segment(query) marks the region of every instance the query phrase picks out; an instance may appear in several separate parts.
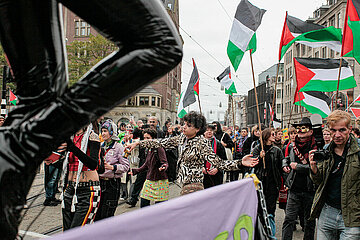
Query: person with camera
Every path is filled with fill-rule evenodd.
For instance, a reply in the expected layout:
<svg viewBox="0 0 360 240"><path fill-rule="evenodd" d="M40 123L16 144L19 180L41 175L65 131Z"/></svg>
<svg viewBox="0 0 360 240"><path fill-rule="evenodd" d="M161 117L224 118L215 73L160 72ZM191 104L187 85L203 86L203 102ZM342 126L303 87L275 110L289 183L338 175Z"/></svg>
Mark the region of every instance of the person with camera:
<svg viewBox="0 0 360 240"><path fill-rule="evenodd" d="M349 113L340 110L336 110L327 117L327 123L330 129L332 140L328 148L329 152L328 156L324 155L326 159L321 159L322 155L319 156L315 151L311 151L309 157L311 169L311 178L318 187L315 195L311 213L311 219L318 218L317 235L317 239L360 239L360 150L356 138L351 134L351 117Z"/></svg>
<svg viewBox="0 0 360 240"><path fill-rule="evenodd" d="M289 147L289 154L283 161L283 171L289 174L285 183L289 190L286 209L286 213L282 229L282 240L292 240L293 231L298 214L302 209L304 212L304 239L314 239L315 222L314 220L310 221L308 220L310 213L315 191L314 185L310 177L309 151L316 149L315 139L313 135L312 124L309 118L305 117L297 124L292 124L295 128L298 134L295 140L295 144L291 144Z"/></svg>

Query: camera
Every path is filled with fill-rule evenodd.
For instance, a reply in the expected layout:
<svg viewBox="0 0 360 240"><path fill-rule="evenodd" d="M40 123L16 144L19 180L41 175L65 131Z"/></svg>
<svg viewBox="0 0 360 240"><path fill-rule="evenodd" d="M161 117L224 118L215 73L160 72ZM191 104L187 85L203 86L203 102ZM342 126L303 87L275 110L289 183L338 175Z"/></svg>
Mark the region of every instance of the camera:
<svg viewBox="0 0 360 240"><path fill-rule="evenodd" d="M315 143L317 147L317 149L314 153L314 160L317 162L321 162L329 158L329 151L325 149L323 149L325 144L325 142L323 138L322 125L322 120L321 116L317 114L313 114L310 118L312 124L313 134L313 135L315 139Z"/></svg>

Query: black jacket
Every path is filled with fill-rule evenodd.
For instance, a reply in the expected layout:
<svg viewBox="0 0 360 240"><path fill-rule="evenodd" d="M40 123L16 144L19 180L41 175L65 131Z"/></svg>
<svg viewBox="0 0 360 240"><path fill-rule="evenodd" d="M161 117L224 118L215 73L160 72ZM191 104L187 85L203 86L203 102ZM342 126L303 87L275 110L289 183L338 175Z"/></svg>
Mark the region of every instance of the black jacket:
<svg viewBox="0 0 360 240"><path fill-rule="evenodd" d="M266 153L266 155L270 155L271 162L272 166L271 165L273 177L275 180L275 182L277 190L280 190L281 185L282 169L282 161L284 158L282 151L277 147L276 146L272 146ZM262 160L261 158L259 164L254 167L255 173L260 179L263 173L263 167ZM253 152L253 156L257 158L260 154L261 150L261 145L257 145L254 149Z"/></svg>
<svg viewBox="0 0 360 240"><path fill-rule="evenodd" d="M315 187L313 182L310 178L310 164L302 164L300 160L296 155L293 149L293 147L291 143L289 146L289 155L285 158L284 158L282 163L282 167L289 167L291 170L287 177L285 179L285 184L291 191L293 183L296 177L297 172L307 173L306 182L303 184L306 184L306 187L308 191L315 191ZM292 162L296 162L298 163L295 170L291 169L290 164Z"/></svg>

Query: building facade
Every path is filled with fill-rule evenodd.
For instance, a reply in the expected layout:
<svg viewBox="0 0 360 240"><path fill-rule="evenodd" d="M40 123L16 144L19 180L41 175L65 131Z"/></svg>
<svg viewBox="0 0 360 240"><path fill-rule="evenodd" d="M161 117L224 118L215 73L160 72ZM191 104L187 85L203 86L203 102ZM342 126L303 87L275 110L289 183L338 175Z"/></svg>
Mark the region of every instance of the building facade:
<svg viewBox="0 0 360 240"><path fill-rule="evenodd" d="M139 91L136 95L125 101L105 115L105 117L111 117L116 123L117 121L128 122L131 116L133 116L135 120L151 116L156 116L162 125L168 118L174 123L177 119L177 107L180 96L181 86L181 62L179 65L167 74L151 84L147 87ZM64 7L63 8L64 31L66 44L71 44L74 40L84 41L89 40L90 34L95 36L98 34L93 27L84 21L69 10ZM179 30L179 5L178 0L162 0L167 11L174 23L177 29Z"/></svg>
<svg viewBox="0 0 360 240"><path fill-rule="evenodd" d="M293 104L294 96L296 88L296 81L295 70L293 60L294 57L312 58L331 58L340 59L340 53L326 47L312 48L295 42L284 55L284 66L283 101L284 109L282 118L286 127L288 123L299 122L303 116L310 116L310 113L304 108ZM316 23L327 27L332 26L343 29L346 9L346 0L327 0L326 4L320 7L313 12L313 17L308 19L307 21ZM360 72L359 64L352 58L344 58L352 68L357 85L359 86L360 82L359 76ZM350 103L352 102L354 98L360 94L360 89L358 88L346 90L342 91L341 90L343 98ZM329 97L333 97L337 92L328 92Z"/></svg>

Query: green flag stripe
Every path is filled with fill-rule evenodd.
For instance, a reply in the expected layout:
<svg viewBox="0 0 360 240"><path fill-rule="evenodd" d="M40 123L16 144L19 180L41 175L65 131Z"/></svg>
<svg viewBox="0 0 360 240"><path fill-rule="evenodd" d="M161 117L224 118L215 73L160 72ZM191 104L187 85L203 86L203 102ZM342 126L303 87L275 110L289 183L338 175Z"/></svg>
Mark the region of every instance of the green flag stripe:
<svg viewBox="0 0 360 240"><path fill-rule="evenodd" d="M318 91L327 92L336 91L337 89L337 85L338 81L336 80L310 80L304 87L299 90L299 92L312 91ZM353 76L343 79L341 79L339 85L339 90L344 90L356 87L356 82Z"/></svg>
<svg viewBox="0 0 360 240"><path fill-rule="evenodd" d="M228 42L227 53L229 58L236 72L240 63L243 57L244 53L243 51L242 51L238 48L230 41Z"/></svg>
<svg viewBox="0 0 360 240"><path fill-rule="evenodd" d="M178 113L178 117L180 118L183 118L187 113L185 109L183 109Z"/></svg>
<svg viewBox="0 0 360 240"><path fill-rule="evenodd" d="M230 87L227 89L225 89L225 93L230 95L234 93L237 93L237 91L234 83L232 83Z"/></svg>
<svg viewBox="0 0 360 240"><path fill-rule="evenodd" d="M328 115L322 111L318 108L314 107L310 105L305 104L303 101L300 101L301 103L301 106L306 108L309 112L313 114L317 114L321 115L322 118L326 118ZM298 102L297 102L294 104L300 106L300 103Z"/></svg>
<svg viewBox="0 0 360 240"><path fill-rule="evenodd" d="M359 64L360 60L360 21L348 21L348 24L352 32L353 38L353 46L352 55L356 60Z"/></svg>

